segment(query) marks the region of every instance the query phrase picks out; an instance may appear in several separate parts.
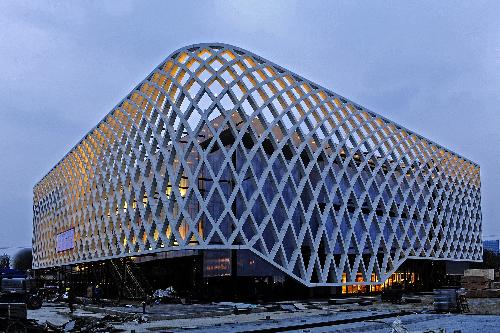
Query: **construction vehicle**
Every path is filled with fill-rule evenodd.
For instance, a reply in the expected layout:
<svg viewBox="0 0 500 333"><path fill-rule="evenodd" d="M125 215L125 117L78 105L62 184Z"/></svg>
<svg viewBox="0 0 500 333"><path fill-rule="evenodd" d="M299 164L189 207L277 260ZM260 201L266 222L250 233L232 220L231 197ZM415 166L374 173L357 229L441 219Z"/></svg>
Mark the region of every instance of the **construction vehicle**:
<svg viewBox="0 0 500 333"><path fill-rule="evenodd" d="M26 273L9 269L0 270L0 303L25 303L28 309L32 310L41 308L42 304L42 298L38 295L35 280L27 275Z"/></svg>

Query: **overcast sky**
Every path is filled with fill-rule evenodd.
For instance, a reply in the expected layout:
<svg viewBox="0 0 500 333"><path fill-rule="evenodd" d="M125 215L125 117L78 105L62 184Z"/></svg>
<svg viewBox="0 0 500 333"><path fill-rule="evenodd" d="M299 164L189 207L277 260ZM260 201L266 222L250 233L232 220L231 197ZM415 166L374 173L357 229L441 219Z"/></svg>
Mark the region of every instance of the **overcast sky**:
<svg viewBox="0 0 500 333"><path fill-rule="evenodd" d="M32 245L32 188L71 148L166 57L179 47L200 42L224 42L247 49L330 89L480 164L482 181L483 236L500 238L500 108L500 1L361 1L357 3L350 1L197 1L109 1L3 1L0 7L0 248Z"/></svg>

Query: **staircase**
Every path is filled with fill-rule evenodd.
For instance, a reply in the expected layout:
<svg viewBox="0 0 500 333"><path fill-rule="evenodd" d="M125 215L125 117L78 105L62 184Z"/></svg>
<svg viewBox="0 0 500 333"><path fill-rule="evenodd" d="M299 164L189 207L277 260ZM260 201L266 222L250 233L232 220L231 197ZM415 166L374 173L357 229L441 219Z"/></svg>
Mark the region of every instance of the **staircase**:
<svg viewBox="0 0 500 333"><path fill-rule="evenodd" d="M114 277L115 276L117 283L117 287L121 289L121 298L138 299L143 299L152 293L152 288L140 268L131 258L125 257L111 260L111 266Z"/></svg>

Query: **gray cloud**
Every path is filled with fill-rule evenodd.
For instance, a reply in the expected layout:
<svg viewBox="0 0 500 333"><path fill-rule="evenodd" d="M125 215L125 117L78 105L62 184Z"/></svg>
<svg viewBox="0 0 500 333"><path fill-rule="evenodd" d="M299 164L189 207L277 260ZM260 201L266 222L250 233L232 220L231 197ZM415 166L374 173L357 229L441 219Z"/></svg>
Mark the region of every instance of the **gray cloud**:
<svg viewBox="0 0 500 333"><path fill-rule="evenodd" d="M453 1L384 2L370 3L363 2L233 1L195 2L187 4L153 1L144 4L138 1L34 2L13 1L0 3L0 98L2 105L0 112L0 246L25 246L31 243L31 201L33 185L120 100L175 48L196 42L217 41L238 45L286 67L395 121L479 163L482 168L484 234L500 237L499 212L495 209L500 193L500 178L496 174L500 167L500 114L496 111L500 101L500 26L498 19L500 4L494 1L459 2Z"/></svg>

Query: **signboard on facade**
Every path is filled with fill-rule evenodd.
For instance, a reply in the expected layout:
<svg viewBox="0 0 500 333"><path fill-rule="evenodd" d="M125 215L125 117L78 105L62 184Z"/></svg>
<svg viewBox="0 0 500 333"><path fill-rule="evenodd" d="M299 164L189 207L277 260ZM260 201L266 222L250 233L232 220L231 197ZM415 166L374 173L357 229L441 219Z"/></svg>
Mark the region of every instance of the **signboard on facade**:
<svg viewBox="0 0 500 333"><path fill-rule="evenodd" d="M57 252L60 252L68 250L74 248L74 230L73 228L68 230L61 233L57 234L56 239L56 248Z"/></svg>
<svg viewBox="0 0 500 333"><path fill-rule="evenodd" d="M204 262L203 273L204 277L210 277L231 276L231 250L211 250L209 251L203 251L203 264Z"/></svg>

